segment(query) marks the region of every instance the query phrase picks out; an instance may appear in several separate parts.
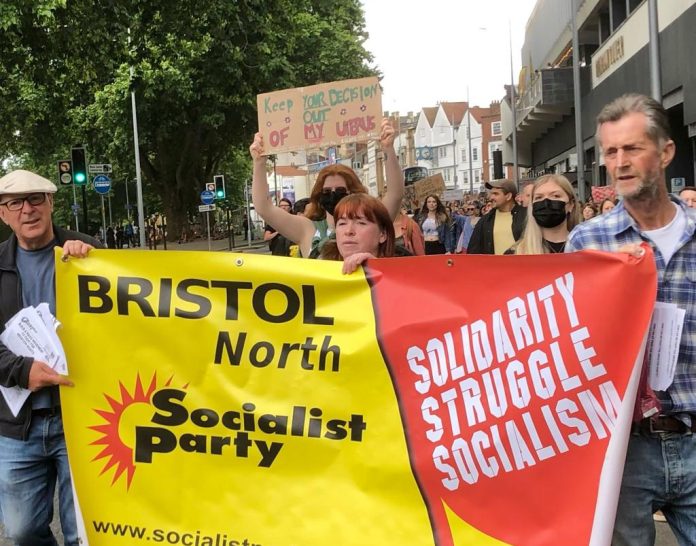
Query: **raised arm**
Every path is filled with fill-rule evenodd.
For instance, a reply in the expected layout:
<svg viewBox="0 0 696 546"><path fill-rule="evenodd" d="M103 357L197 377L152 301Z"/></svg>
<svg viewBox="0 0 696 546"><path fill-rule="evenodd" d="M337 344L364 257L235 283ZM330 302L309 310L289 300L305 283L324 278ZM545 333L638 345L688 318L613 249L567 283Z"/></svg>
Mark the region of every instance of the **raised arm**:
<svg viewBox="0 0 696 546"><path fill-rule="evenodd" d="M386 191L382 199L383 203L389 212L393 220L397 217L400 211L404 192L404 177L394 148L395 130L393 126L387 118L383 118L382 122L380 139L382 150L385 155L386 187Z"/></svg>
<svg viewBox="0 0 696 546"><path fill-rule="evenodd" d="M312 221L302 215L292 215L272 203L269 197L269 188L266 175L266 158L264 154L264 147L263 138L260 133L256 133L254 140L250 147L250 152L253 162L252 199L255 209L259 215L279 233L288 239L299 245L305 256L305 250L309 248L315 230Z"/></svg>

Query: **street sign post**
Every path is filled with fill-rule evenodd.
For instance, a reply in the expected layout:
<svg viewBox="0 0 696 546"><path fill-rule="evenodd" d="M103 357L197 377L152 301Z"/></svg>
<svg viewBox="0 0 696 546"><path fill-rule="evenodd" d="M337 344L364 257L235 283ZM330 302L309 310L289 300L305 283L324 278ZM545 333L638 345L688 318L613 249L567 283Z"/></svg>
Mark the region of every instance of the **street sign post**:
<svg viewBox="0 0 696 546"><path fill-rule="evenodd" d="M101 174L94 177L93 182L93 187L96 192L100 194L101 200L102 218L103 240L106 241L106 222L105 209L104 196L109 193L111 186L111 179L107 175Z"/></svg>
<svg viewBox="0 0 696 546"><path fill-rule="evenodd" d="M215 192L206 190L200 193L201 202L205 205L209 205L213 203L215 199Z"/></svg>
<svg viewBox="0 0 696 546"><path fill-rule="evenodd" d="M63 185L70 185L73 183L72 160L60 160L58 163L59 175L60 183Z"/></svg>
<svg viewBox="0 0 696 546"><path fill-rule="evenodd" d="M112 164L89 164L88 170L90 174L107 174L112 173Z"/></svg>
<svg viewBox="0 0 696 546"><path fill-rule="evenodd" d="M205 201L209 199L210 202L202 205L199 205L198 210L203 213L204 211L206 218L207 234L208 244L208 250L211 251L212 250L211 243L210 220L210 211L216 211L216 205L211 203L214 198L214 192L205 191L201 193L201 200L205 203Z"/></svg>
<svg viewBox="0 0 696 546"><path fill-rule="evenodd" d="M105 195L108 194L111 188L111 180L107 175L101 174L94 177L93 182L93 187L95 191L101 195Z"/></svg>

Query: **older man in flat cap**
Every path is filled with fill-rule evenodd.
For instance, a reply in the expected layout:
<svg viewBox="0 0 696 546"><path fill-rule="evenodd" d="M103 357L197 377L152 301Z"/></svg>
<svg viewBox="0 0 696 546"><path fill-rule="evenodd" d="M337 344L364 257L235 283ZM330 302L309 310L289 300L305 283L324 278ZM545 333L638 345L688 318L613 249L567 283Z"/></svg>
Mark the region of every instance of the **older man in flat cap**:
<svg viewBox="0 0 696 546"><path fill-rule="evenodd" d="M58 545L49 527L53 516L53 497L56 484L58 488L61 523L66 545L78 545L76 519L60 407L59 385L72 386L71 382L44 362L14 354L0 342L0 384L9 387L29 388L33 392L15 417L9 409L4 398L0 397L0 506L7 534L17 545ZM9 319L24 307L47 302L55 315L55 275L54 246L62 247L64 256L85 257L92 247L101 246L96 240L83 234L62 229L52 224L53 195L58 189L49 180L28 171L16 170L0 178L0 219L11 228L13 233L8 240L0 244L0 332Z"/></svg>

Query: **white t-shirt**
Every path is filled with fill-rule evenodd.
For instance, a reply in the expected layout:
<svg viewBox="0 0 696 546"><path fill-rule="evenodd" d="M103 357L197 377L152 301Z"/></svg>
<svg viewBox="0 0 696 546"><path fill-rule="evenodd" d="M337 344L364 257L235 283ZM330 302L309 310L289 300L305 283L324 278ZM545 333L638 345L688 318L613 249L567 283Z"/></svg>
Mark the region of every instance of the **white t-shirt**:
<svg viewBox="0 0 696 546"><path fill-rule="evenodd" d="M426 218L422 224L422 228L423 234L425 238L438 238L438 228L436 220L431 218Z"/></svg>
<svg viewBox="0 0 696 546"><path fill-rule="evenodd" d="M664 259L665 265L667 265L677 249L678 242L686 227L686 216L681 207L673 203L676 210L676 214L670 223L663 227L653 230L645 231L641 232L652 241L658 248Z"/></svg>

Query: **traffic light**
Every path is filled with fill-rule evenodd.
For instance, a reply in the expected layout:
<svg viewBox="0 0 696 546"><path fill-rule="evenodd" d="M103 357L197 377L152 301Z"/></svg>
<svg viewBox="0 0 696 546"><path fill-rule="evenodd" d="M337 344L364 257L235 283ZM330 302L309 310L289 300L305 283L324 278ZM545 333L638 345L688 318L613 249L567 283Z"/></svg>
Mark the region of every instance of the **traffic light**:
<svg viewBox="0 0 696 546"><path fill-rule="evenodd" d="M493 171L493 176L494 180L504 179L504 175L502 159L502 151L498 150L494 150L492 153L493 157L493 163L494 167Z"/></svg>
<svg viewBox="0 0 696 546"><path fill-rule="evenodd" d="M73 180L75 185L87 185L87 176L86 153L84 147L73 147L71 151Z"/></svg>
<svg viewBox="0 0 696 546"><path fill-rule="evenodd" d="M226 196L225 183L224 179L224 175L214 175L215 191L215 199L218 200L224 199Z"/></svg>
<svg viewBox="0 0 696 546"><path fill-rule="evenodd" d="M59 160L58 163L58 167L59 181L61 185L71 185L73 182L73 173L72 164L71 160Z"/></svg>

